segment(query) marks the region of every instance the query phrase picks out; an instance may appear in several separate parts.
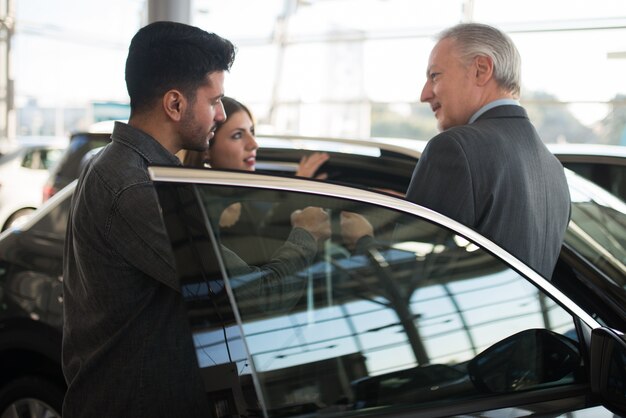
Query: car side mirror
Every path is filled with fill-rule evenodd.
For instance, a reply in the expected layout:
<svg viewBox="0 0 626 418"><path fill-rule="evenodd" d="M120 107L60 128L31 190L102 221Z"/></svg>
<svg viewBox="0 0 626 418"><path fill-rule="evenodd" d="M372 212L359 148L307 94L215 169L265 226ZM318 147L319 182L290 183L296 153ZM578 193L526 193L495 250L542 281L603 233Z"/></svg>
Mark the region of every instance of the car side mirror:
<svg viewBox="0 0 626 418"><path fill-rule="evenodd" d="M496 343L478 355L468 363L467 369L471 380L477 389L484 393L504 393L518 391L540 386L574 381L582 366L580 353L576 342L564 336L545 329L530 329L518 333Z"/></svg>
<svg viewBox="0 0 626 418"><path fill-rule="evenodd" d="M626 342L622 333L606 328L597 328L592 331L591 341L590 378L591 389L593 393L601 398L606 407L612 410L621 416L626 415Z"/></svg>

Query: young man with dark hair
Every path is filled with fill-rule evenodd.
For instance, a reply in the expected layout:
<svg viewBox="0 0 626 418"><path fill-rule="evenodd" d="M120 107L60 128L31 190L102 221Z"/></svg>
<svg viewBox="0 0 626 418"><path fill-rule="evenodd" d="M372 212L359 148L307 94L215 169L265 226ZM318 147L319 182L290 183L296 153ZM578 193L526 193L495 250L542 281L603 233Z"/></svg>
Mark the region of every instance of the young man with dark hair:
<svg viewBox="0 0 626 418"><path fill-rule="evenodd" d="M205 150L217 123L226 118L221 102L225 72L229 71L235 56L235 48L228 40L195 27L175 22L155 22L140 29L132 39L126 64L126 80L132 108L128 124L116 122L112 135L112 142L87 165L81 174L73 197L64 255L64 319L62 365L68 388L63 408L63 418L84 417L207 417L207 405L187 317L176 274L174 257L161 215L156 192L147 172L148 165L181 165L175 154L182 149Z"/></svg>

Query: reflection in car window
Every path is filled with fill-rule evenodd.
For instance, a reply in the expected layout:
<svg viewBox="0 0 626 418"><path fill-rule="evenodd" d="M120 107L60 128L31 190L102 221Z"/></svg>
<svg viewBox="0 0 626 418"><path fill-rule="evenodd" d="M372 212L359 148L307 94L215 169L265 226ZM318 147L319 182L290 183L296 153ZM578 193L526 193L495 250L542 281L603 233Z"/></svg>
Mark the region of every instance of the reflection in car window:
<svg viewBox="0 0 626 418"><path fill-rule="evenodd" d="M569 169L599 185L621 199L626 199L626 166L614 164L595 162L586 163L584 162L566 162L562 165Z"/></svg>
<svg viewBox="0 0 626 418"><path fill-rule="evenodd" d="M616 291L626 294L626 203L592 183L566 171L572 203L571 221L565 237L565 243L580 252L582 256L612 279L617 287Z"/></svg>
<svg viewBox="0 0 626 418"><path fill-rule="evenodd" d="M425 408L461 400L574 383L582 376L572 316L502 262L457 234L414 216L388 209L346 200L280 191L197 185L207 223L200 221L180 235L170 233L184 279L183 291L189 303L199 362L207 378L224 369L237 374L238 390L232 389L234 401L245 403L247 409L265 408L268 416L346 416L376 408ZM329 211L334 229L332 238L319 247L317 257L305 267L288 272L286 279L299 284L299 293L270 306L246 287L262 288L263 275L238 274L238 267L229 264L227 252L244 253L256 248L255 265L267 264L288 236L290 211L308 206L319 206ZM376 238L356 250L347 249L342 242L338 220L342 210L360 213L373 225ZM219 226L222 211L236 202L261 210L238 233ZM188 252L184 249L191 233L208 244ZM208 242L218 242L219 261L203 250L211 247ZM190 262L204 265L202 276L191 271ZM204 226L214 232L212 239L197 231ZM163 207L167 225L170 214L177 211ZM221 261L224 271L216 271ZM179 260L188 260L182 268ZM207 254L198 261L197 254Z"/></svg>

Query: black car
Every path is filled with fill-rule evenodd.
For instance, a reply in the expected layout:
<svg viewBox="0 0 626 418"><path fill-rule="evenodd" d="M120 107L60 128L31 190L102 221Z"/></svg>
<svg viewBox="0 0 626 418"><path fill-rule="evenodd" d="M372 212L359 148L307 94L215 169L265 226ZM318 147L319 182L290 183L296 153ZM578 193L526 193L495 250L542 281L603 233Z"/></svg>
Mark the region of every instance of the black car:
<svg viewBox="0 0 626 418"><path fill-rule="evenodd" d="M330 157L318 170L327 174L327 181L339 184L358 186L401 194L405 193L416 164L426 143L425 141L400 139L363 140L353 139L276 135L268 136L258 135L261 146L257 151L256 172L294 176L303 153L322 151L329 153Z"/></svg>
<svg viewBox="0 0 626 418"><path fill-rule="evenodd" d="M411 174L427 142L423 140L400 138L370 138L366 140L354 139L284 135L261 135L257 136L262 147L257 151L257 171L275 174L279 173L293 175L303 152L303 145L310 150L322 150L330 153L331 157L322 168L328 175L330 181L350 185L361 185L397 193L404 193L407 189ZM549 148L565 167L601 186L623 200L626 200L626 147L591 144L548 144ZM102 132L80 132L72 135L70 145L59 163L52 171L43 191L44 201L77 177L85 157L110 142L110 133ZM351 158L350 154L360 154L360 159ZM391 167L394 169L376 169L375 167Z"/></svg>
<svg viewBox="0 0 626 418"><path fill-rule="evenodd" d="M349 140L337 138L313 137L286 135L258 135L260 148L257 152L258 170L274 173L281 169L284 173L294 174L302 152L301 143L316 150L326 150L332 152L332 158L325 163L323 169L329 172L331 180L348 184L389 187L394 191L402 193L406 191L413 169L428 141L403 138L372 138L365 140ZM597 184L622 200L626 201L626 146L591 144L568 144L547 144L550 151L557 157L564 167ZM375 176L367 174L374 165L394 167L386 172L375 171ZM357 161L344 154L360 154L363 158ZM349 171L343 168L349 165Z"/></svg>
<svg viewBox="0 0 626 418"><path fill-rule="evenodd" d="M621 199L626 201L626 147L615 145L585 144L550 144L549 149L557 156L564 166L599 185Z"/></svg>
<svg viewBox="0 0 626 418"><path fill-rule="evenodd" d="M43 201L47 200L57 192L77 178L85 156L91 151L107 144L111 141L110 133L92 132L78 132L72 134L70 137L69 145L65 150L59 161L51 170L49 177L44 186L43 191Z"/></svg>
<svg viewBox="0 0 626 418"><path fill-rule="evenodd" d="M598 189L572 173L567 174L573 197L572 221L555 275L550 282L477 233L445 217L388 194L326 182L230 171L154 168L150 170L157 185L168 230L180 267L182 292L186 299L199 361L215 416L318 417L371 416L517 416L533 414L570 414L579 409L600 417L626 413L623 404L626 350L623 339L626 304L619 304L615 290L625 290L610 276L622 267L614 259L624 260L625 212L607 193L599 198L584 194ZM64 385L60 367L62 308L62 249L73 184L57 193L29 222L0 236L0 360L0 415L16 410L41 410L58 417ZM212 243L226 242L218 226L220 209L235 201L267 210L277 204L293 207L312 205L329 209L335 226L339 214L345 210L364 214L374 225L378 245L358 254L344 247L337 232L320 250L320 256L308 269L294 273L303 283L302 293L281 309L267 310L259 298L245 297L251 278L238 276L222 258L222 247ZM271 247L281 242L286 219L273 219L272 228L246 228L246 234L228 242L245 246L255 237ZM342 168L375 177L378 170L392 172L401 165L344 164ZM376 184L374 189L397 189L397 184ZM600 239L614 242L609 252ZM350 177L337 174L338 181Z"/></svg>

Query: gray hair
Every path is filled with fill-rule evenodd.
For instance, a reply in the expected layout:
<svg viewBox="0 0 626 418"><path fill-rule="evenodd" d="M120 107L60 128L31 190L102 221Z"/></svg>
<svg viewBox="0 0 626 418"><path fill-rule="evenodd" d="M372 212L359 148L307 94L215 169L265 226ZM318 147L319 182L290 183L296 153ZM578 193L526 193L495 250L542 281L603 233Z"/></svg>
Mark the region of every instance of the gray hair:
<svg viewBox="0 0 626 418"><path fill-rule="evenodd" d="M521 57L516 47L510 37L500 30L488 25L476 23L463 23L444 30L436 38L437 42L449 38L454 40L462 60L468 64L477 56L486 56L492 59L494 67L494 77L499 86L511 93L516 97L519 97L521 88Z"/></svg>

